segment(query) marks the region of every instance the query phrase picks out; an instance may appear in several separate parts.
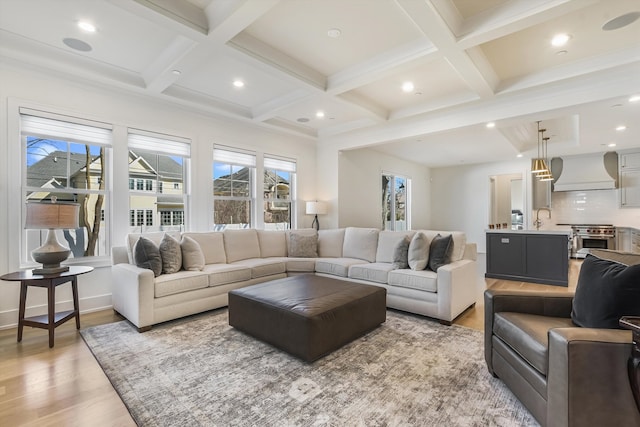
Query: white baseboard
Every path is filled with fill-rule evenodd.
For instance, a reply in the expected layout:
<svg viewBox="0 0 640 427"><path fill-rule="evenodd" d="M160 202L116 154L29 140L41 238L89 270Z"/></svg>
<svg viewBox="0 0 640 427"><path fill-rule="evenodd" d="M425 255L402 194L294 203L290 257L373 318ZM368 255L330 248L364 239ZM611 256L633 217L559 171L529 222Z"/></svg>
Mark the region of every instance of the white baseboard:
<svg viewBox="0 0 640 427"><path fill-rule="evenodd" d="M80 298L79 304L81 314L93 312L112 308L112 298L111 294L103 294L84 298ZM18 317L18 308L13 309L0 312L0 330L13 328L17 327ZM25 317L38 316L47 314L47 304L38 305L26 307L25 313ZM73 301L71 300L59 301L56 302L56 312L69 310L73 310Z"/></svg>

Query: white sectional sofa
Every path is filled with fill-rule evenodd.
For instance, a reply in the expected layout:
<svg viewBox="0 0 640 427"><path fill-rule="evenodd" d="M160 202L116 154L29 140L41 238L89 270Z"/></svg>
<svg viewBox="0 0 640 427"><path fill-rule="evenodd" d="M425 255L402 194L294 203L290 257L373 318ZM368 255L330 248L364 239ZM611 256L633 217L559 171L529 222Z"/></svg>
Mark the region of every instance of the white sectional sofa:
<svg viewBox="0 0 640 427"><path fill-rule="evenodd" d="M252 229L197 233L167 233L178 239L187 236L198 242L204 256L204 269L197 271L180 271L155 277L153 270L137 267L134 262L133 251L138 239L143 236L159 245L165 232L128 235L126 245L112 249L113 307L141 331L148 330L154 324L225 306L228 302L227 291L250 285L298 274L315 274L380 286L387 289L387 306L437 319L448 325L461 313L475 303L477 291L476 280L476 244L468 243L463 232L420 230L431 239L438 234L453 236L449 262L435 271L427 270L398 269L393 265L395 247L407 236L412 237L417 231L400 232L380 231L376 229L350 227L342 229L322 230L317 232L316 256L296 257L289 247L293 237L316 235L316 231L312 229L289 231L269 231Z"/></svg>

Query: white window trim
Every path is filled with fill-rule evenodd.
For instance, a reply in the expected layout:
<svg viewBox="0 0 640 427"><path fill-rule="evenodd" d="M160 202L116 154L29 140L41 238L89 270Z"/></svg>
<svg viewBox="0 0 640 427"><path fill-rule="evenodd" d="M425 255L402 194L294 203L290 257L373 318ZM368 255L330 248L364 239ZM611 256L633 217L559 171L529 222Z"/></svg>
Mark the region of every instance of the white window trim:
<svg viewBox="0 0 640 427"><path fill-rule="evenodd" d="M401 178L405 180L405 189L407 197L405 203L405 215L406 229L411 231L411 218L412 190L411 177L404 175L388 171L382 170L380 176L389 176L394 179L394 183L392 186L391 184L392 192L391 196L393 201L395 197L395 178ZM391 216L394 216L395 212L395 204L392 204ZM394 226L391 231L395 231L395 221ZM381 224L381 228L384 229L384 224L385 223Z"/></svg>

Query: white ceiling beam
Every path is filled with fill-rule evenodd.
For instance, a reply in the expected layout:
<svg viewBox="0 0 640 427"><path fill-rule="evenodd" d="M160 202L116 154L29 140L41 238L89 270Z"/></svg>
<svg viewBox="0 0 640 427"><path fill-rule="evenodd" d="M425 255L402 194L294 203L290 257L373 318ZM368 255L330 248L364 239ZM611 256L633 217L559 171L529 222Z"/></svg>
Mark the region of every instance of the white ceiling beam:
<svg viewBox="0 0 640 427"><path fill-rule="evenodd" d="M591 5L599 0L511 0L464 20L456 34L458 38L458 44L460 48L469 48L522 30L568 13Z"/></svg>
<svg viewBox="0 0 640 427"><path fill-rule="evenodd" d="M201 9L188 1L180 2L172 0L133 0L136 2L165 16L191 28L203 34L207 34L209 29L207 18Z"/></svg>
<svg viewBox="0 0 640 427"><path fill-rule="evenodd" d="M493 70L487 70L484 66L480 69L465 50L458 46L456 37L442 17L427 0L418 1L414 0L397 0L398 4L402 7L407 15L438 49L441 54L458 73L468 86L482 98L494 96L494 88L498 85L498 80Z"/></svg>
<svg viewBox="0 0 640 427"><path fill-rule="evenodd" d="M391 50L329 76L327 80L327 94L334 95L341 93L360 87L378 80L393 72L397 72L399 68L430 55L437 56L438 52L437 48L425 37L423 37Z"/></svg>
<svg viewBox="0 0 640 427"><path fill-rule="evenodd" d="M147 87L150 91L159 93L174 83L179 79L179 75L171 71L180 69L179 63L190 51L196 47L196 42L181 35L177 35L152 63L147 66L141 73Z"/></svg>
<svg viewBox="0 0 640 427"><path fill-rule="evenodd" d="M222 44L227 42L240 33L275 6L282 0L214 0L204 11L208 20L210 29L208 38Z"/></svg>
<svg viewBox="0 0 640 427"><path fill-rule="evenodd" d="M272 99L252 109L252 116L255 121L264 121L274 117L280 111L305 100L314 95L314 93L305 89L299 89L283 96Z"/></svg>

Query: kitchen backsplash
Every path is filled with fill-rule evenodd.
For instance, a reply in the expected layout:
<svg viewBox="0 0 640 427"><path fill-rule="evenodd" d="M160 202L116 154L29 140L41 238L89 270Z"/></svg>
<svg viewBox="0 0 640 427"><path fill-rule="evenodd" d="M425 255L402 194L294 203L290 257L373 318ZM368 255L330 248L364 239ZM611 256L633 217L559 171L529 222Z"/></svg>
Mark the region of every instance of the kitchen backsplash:
<svg viewBox="0 0 640 427"><path fill-rule="evenodd" d="M540 215L544 222L550 224L612 224L618 226L626 226L640 228L640 208L619 208L618 190L591 190L585 191L552 192L551 199L551 206L552 216L551 220L546 219L546 214L542 211Z"/></svg>

